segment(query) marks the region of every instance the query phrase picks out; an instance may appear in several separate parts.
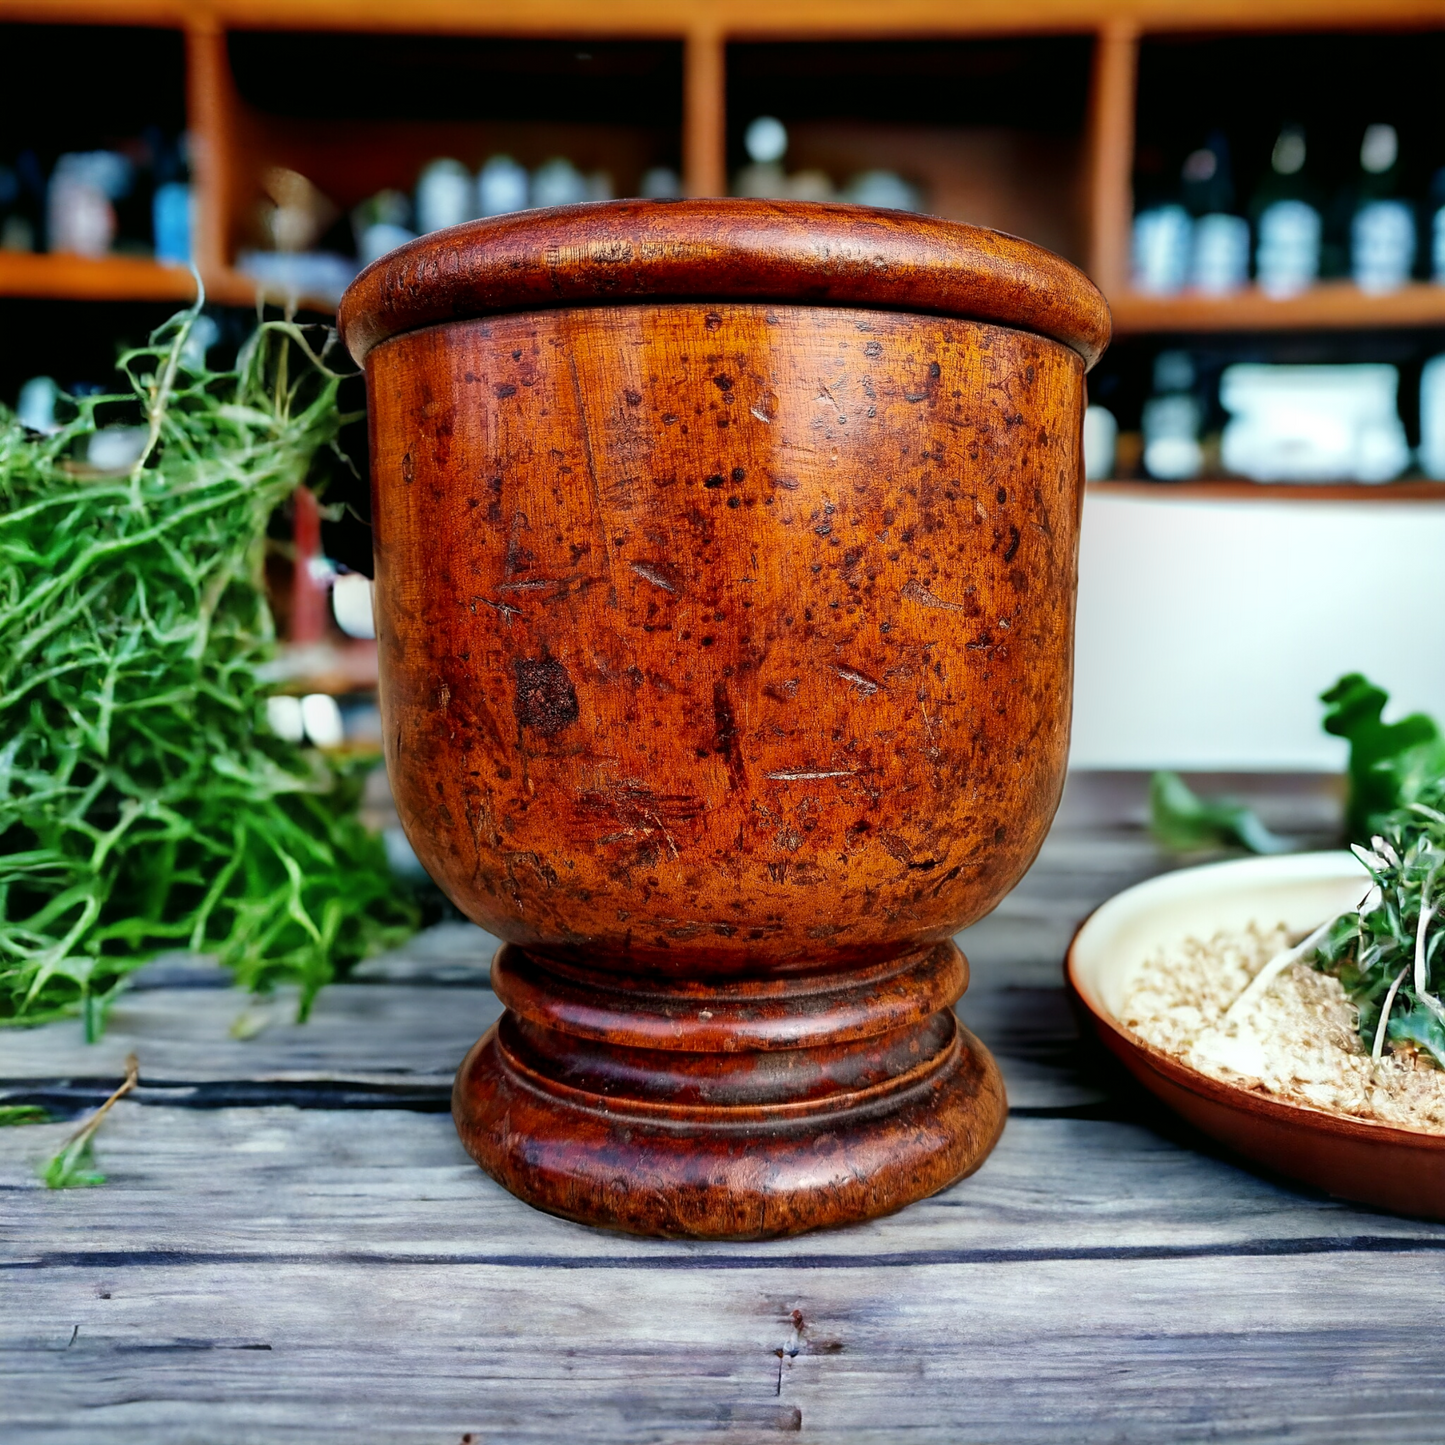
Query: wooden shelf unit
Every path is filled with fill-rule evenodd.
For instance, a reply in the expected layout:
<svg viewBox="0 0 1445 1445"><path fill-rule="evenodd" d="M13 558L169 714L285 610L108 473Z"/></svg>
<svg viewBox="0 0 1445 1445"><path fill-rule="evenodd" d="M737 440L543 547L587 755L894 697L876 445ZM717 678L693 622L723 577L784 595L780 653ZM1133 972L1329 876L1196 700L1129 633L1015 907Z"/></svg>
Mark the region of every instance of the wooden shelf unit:
<svg viewBox="0 0 1445 1445"><path fill-rule="evenodd" d="M685 10L662 0L621 0L602 14L582 0L535 0L525 6L479 6L464 0L415 0L403 8L373 0L0 0L0 23L131 25L180 29L186 40L189 127L196 143L193 166L198 197L197 263L211 298L240 305L255 300L256 285L232 266L255 196L258 165L293 152L299 163L323 144L318 130L288 142L277 117L258 117L238 95L226 46L229 32L243 30L548 38L596 42L613 39L680 41L683 49L680 155L690 194L721 194L727 186L727 45L748 40L957 40L1004 36L1083 35L1094 37L1088 108L1078 155L1079 253L1114 305L1120 333L1445 325L1445 289L1421 284L1389 296L1367 297L1346 284L1329 285L1285 303L1247 293L1227 298L1134 296L1127 287L1139 45L1149 34L1445 28L1441 0L1261 0L1251 7L1225 0L1037 0L1021 6L998 0L899 0L885 8L855 0L693 1ZM120 256L86 262L59 256L0 256L0 295L96 299L182 299L191 294L187 273Z"/></svg>

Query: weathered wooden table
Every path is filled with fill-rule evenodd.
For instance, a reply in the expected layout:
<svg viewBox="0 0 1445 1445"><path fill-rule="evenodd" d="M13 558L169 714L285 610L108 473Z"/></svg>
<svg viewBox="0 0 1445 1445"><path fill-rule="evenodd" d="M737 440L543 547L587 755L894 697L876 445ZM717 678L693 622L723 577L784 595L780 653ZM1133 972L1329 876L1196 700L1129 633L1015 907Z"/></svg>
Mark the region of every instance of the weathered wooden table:
<svg viewBox="0 0 1445 1445"><path fill-rule="evenodd" d="M444 926L323 996L309 1025L248 1013L245 1042L227 1033L247 1003L195 965L160 964L116 1009L103 1043L86 1048L73 1023L0 1036L4 1093L74 1114L107 1095L129 1049L139 1052L144 1087L114 1110L97 1140L107 1186L53 1194L37 1184L35 1167L72 1125L0 1130L4 1306L0 1313L0 1435L8 1442L413 1442L754 1440L789 1431L840 1441L1441 1440L1445 1423L1445 1228L1364 1211L1264 1178L1218 1156L1155 1109L1081 1043L1060 986L1060 959L1076 921L1115 890L1170 865L1134 822L1076 792L1026 881L992 917L962 936L975 976L960 1011L1001 1060L1013 1109L1001 1146L974 1178L871 1226L766 1244L701 1246L602 1234L534 1212L495 1187L462 1153L445 1110L452 1067L496 1011L477 930Z"/></svg>

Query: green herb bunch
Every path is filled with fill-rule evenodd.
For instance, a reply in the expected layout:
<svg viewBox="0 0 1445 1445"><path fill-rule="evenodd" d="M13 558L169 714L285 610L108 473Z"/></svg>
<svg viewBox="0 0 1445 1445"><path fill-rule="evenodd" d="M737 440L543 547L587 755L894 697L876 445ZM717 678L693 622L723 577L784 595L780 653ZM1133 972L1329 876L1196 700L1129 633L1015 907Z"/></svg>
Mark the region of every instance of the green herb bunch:
<svg viewBox="0 0 1445 1445"><path fill-rule="evenodd" d="M1445 980L1445 956L1440 947L1445 930L1445 779L1425 785L1416 800L1389 816L1368 848L1353 844L1353 850L1369 871L1373 884L1360 909L1335 919L1315 951L1314 966L1335 974L1358 1009L1360 1034L1378 1059L1387 1044L1413 1044L1445 1068L1445 1005L1440 996Z"/></svg>
<svg viewBox="0 0 1445 1445"><path fill-rule="evenodd" d="M345 421L338 408L339 377L303 329L287 321L259 325L229 371L213 372L186 349L195 310L177 316L118 362L127 387L116 395L73 398L70 418L53 436L37 437L0 408L0 1022L37 1022L79 1009L93 1038L126 974L161 948L180 947L218 955L245 987L262 990L283 979L299 981L303 1017L318 990L345 965L412 929L415 909L391 881L381 844L355 818L361 775L282 740L266 728L263 667L276 648L262 577L267 521L309 474ZM145 445L135 464L121 474L98 474L81 460L102 422L142 424Z"/></svg>

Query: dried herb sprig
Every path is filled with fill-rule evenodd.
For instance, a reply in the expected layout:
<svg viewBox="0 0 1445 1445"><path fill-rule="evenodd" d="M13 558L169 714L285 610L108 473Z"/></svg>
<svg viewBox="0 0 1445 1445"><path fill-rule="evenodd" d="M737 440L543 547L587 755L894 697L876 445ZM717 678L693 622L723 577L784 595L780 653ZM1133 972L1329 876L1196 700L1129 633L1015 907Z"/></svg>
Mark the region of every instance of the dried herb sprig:
<svg viewBox="0 0 1445 1445"><path fill-rule="evenodd" d="M139 1079L137 1055L130 1053L125 1060L125 1073L122 1083L105 1101L67 1140L41 1170L41 1178L49 1189L97 1187L107 1181L96 1165L93 1152L94 1136L112 1107L137 1086Z"/></svg>
<svg viewBox="0 0 1445 1445"><path fill-rule="evenodd" d="M177 946L217 954L253 990L283 978L300 981L303 1017L317 991L340 967L411 930L416 911L392 881L381 845L355 819L361 774L286 743L267 729L261 667L274 653L274 630L261 578L266 526L344 424L326 342L288 321L260 325L229 371L212 372L186 348L195 309L175 317L118 363L127 386L118 394L69 400L70 417L54 436L36 436L0 408L0 1022L36 1022L80 1009L92 1038L126 974L158 949ZM127 471L103 474L85 464L91 436L117 421L144 427L142 453Z"/></svg>

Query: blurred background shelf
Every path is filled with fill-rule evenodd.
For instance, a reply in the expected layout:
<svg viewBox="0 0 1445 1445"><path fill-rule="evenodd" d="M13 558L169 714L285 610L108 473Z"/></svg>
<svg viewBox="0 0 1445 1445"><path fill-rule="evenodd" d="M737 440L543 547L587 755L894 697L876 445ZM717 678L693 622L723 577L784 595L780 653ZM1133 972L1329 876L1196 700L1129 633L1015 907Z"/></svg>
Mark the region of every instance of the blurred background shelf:
<svg viewBox="0 0 1445 1445"><path fill-rule="evenodd" d="M398 6L325 0L216 0L203 6L156 0L0 0L0 42L13 66L0 145L39 124L51 150L84 143L55 131L54 114L78 115L106 134L133 128L140 109L190 135L196 204L195 256L212 298L230 305L254 304L257 284L235 269L238 253L255 243L263 172L279 164L309 177L343 212L385 186L407 191L428 158L454 154L469 166L502 149L529 167L556 153L610 175L618 194L634 193L648 166L677 168L689 195L724 194L742 161L742 129L755 114L779 114L793 133L789 165L835 176L881 167L905 170L931 211L1024 234L1085 265L1112 301L1121 334L1445 325L1445 290L1422 284L1376 298L1336 282L1284 303L1247 293L1220 299L1137 296L1127 284L1136 169L1228 80L1238 127L1250 128L1274 103L1259 75L1292 97L1320 91L1334 109L1348 110L1331 69L1352 63L1377 91L1393 66L1431 70L1445 38L1445 13L1435 1L1266 0L1245 10L1224 0L1028 0L1015 4L913 0L883 8L805 0L724 6L633 0L602 13L579 0L483 8L453 0ZM0 295L169 300L189 294L180 278L128 257L81 269L55 258L1 256ZM1309 64L1279 67L1280 46L1310 47ZM1427 86L1406 108L1432 105Z"/></svg>
<svg viewBox="0 0 1445 1445"><path fill-rule="evenodd" d="M148 258L119 255L92 258L60 254L43 254L0 251L0 296L42 298L59 300L188 301L194 299L196 287L190 271L183 267L160 264Z"/></svg>
<svg viewBox="0 0 1445 1445"><path fill-rule="evenodd" d="M1314 696L1341 671L1365 667L1409 706L1445 713L1445 671L1418 665L1445 652L1445 486L1411 479L1381 485L1266 485L1222 479L1222 374L1238 362L1395 367L1400 425L1417 448L1423 368L1445 352L1445 288L1418 278L1388 295L1368 295L1344 278L1336 255L1323 282L1284 302L1247 289L1222 297L1141 294L1132 281L1133 218L1181 177L1181 163L1218 130L1235 158L1233 214L1250 220L1279 126L1303 122L1328 189L1358 156L1363 127L1383 120L1402 136L1401 194L1421 202L1445 153L1438 75L1445 72L1445 2L1436 0L948 0L619 0L605 8L575 0L71 0L0 0L0 52L9 64L0 99L0 166L28 146L50 167L61 153L115 146L149 128L173 142L187 135L194 255L224 358L254 324L258 299L326 320L334 297L257 284L244 257L267 246L268 184L278 168L306 177L335 213L316 249L350 255L353 209L386 188L411 195L428 163L452 156L470 173L501 152L532 172L555 156L631 195L649 171L671 171L689 196L731 194L751 160L746 127L772 115L787 127L786 177L843 196L867 173L892 172L928 211L1032 238L1085 267L1112 303L1116 343L1090 378L1090 397L1117 421L1117 477L1144 475L1144 410L1183 355L1201 413L1199 480L1091 482L1081 555L1074 758L1081 766L1337 767L1333 741L1320 742ZM190 272L134 255L82 257L0 251L0 402L11 406L28 378L50 377L72 393L106 381L119 346L138 342L193 292ZM297 643L279 659L290 692L334 692L352 710L376 684L375 644L346 642L324 588L297 610L294 558L361 572L369 567L364 426L346 438L357 478L334 477L324 518L298 504L273 527L276 617ZM1412 622L1384 639L1357 597L1387 584L1393 606Z"/></svg>
<svg viewBox="0 0 1445 1445"><path fill-rule="evenodd" d="M1356 483L1320 484L1292 483L1258 483L1232 478L1215 480L1203 479L1176 483L1139 480L1100 481L1088 483L1087 492L1097 497L1155 501L1226 502L1303 502L1314 501L1370 504L1391 503L1445 503L1445 483L1419 480L1398 481L1376 485Z"/></svg>
<svg viewBox="0 0 1445 1445"><path fill-rule="evenodd" d="M1298 296L1274 300L1252 287L1234 295L1216 297L1199 295L1152 296L1126 290L1109 298L1117 334L1267 331L1420 327L1445 327L1445 285L1417 281L1395 292L1374 295L1363 292L1350 281L1325 281Z"/></svg>

